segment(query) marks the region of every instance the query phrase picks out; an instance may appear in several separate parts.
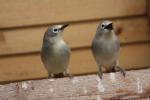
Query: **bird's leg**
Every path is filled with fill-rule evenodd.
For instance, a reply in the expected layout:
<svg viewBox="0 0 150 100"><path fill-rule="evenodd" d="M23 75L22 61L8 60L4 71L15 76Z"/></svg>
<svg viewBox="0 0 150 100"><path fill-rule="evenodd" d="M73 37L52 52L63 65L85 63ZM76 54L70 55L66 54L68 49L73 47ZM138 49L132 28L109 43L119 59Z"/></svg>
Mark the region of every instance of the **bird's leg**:
<svg viewBox="0 0 150 100"><path fill-rule="evenodd" d="M98 73L99 78L102 79L103 74L102 70L102 66L100 64L99 68Z"/></svg>
<svg viewBox="0 0 150 100"><path fill-rule="evenodd" d="M48 76L48 78L54 78L54 74L53 73L49 73Z"/></svg>
<svg viewBox="0 0 150 100"><path fill-rule="evenodd" d="M116 69L117 69L121 72L124 77L125 77L126 73L124 69L119 66L119 61L117 60L116 59L115 64Z"/></svg>
<svg viewBox="0 0 150 100"><path fill-rule="evenodd" d="M116 72L115 66L114 63L111 67L110 72Z"/></svg>
<svg viewBox="0 0 150 100"><path fill-rule="evenodd" d="M63 75L68 77L72 78L72 74L71 76L70 72L68 67L64 73L63 71Z"/></svg>

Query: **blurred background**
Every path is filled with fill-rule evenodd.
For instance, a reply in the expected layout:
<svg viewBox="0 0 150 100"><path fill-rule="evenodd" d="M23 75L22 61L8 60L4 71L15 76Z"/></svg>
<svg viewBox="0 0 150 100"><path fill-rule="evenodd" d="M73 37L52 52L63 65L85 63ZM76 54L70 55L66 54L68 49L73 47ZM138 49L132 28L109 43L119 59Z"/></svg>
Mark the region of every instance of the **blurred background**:
<svg viewBox="0 0 150 100"><path fill-rule="evenodd" d="M53 24L68 23L71 25L65 30L63 35L66 41L71 47L72 52L71 57L69 68L72 74L86 74L93 73L97 72L97 67L90 49L92 40L95 34L96 29L99 22L106 19L113 21L116 31L119 27L122 31L118 35L120 39L121 43L121 47L120 64L122 66L127 70L144 68L150 67L150 26L149 24L150 20L150 16L147 14L150 13L150 0L0 0L0 82L14 81L18 80L35 79L43 78L47 77L47 73L41 61L40 56L40 52L44 33L49 26Z"/></svg>

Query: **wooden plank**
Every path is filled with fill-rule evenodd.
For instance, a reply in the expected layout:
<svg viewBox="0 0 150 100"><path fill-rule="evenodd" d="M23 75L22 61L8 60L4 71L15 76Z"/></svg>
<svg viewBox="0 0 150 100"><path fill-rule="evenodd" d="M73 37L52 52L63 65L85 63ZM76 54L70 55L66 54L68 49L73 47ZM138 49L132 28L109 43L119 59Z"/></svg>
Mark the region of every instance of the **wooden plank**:
<svg viewBox="0 0 150 100"><path fill-rule="evenodd" d="M22 28L18 29L6 30L0 31L0 34L3 35L3 39L0 39L0 45L1 43L0 50L0 55L5 55L22 53L39 52L42 44L42 40L44 33L48 26L44 26L42 27L38 27ZM122 34L120 34L120 41L123 43L135 42L148 41L150 40L150 31L148 26L148 22L146 17L138 17L140 18L135 17L135 18L113 20L116 28L121 26L122 30ZM87 21L89 22L85 22L73 23L65 30L63 35L64 35L65 40L68 42L71 47L72 48L89 47L91 44L91 42L95 34L96 29L99 22L100 21Z"/></svg>
<svg viewBox="0 0 150 100"><path fill-rule="evenodd" d="M150 45L148 44L133 44L135 45L130 45L122 46L120 54L119 63L120 61L120 66L121 66L126 69L129 70L134 69L145 68L150 67L150 61L149 63L150 55ZM81 49L83 50L79 50L72 52L72 57L70 61L70 69L71 73L76 74L81 74L92 73L97 72L97 66L95 61L94 60L92 53L90 49Z"/></svg>
<svg viewBox="0 0 150 100"><path fill-rule="evenodd" d="M39 54L35 54L31 55L27 55L17 56L11 57L1 58L0 61L0 69L1 67L0 74L0 82L19 80L39 78L42 78L47 76L47 73L41 62L41 60Z"/></svg>
<svg viewBox="0 0 150 100"><path fill-rule="evenodd" d="M36 25L42 24L57 23L67 22L89 20L112 17L132 16L135 15L144 15L146 11L146 0L128 0L124 1L120 0L108 0L110 1L102 0L81 0L83 1L77 0L72 1L68 0L41 0L43 1L35 0L30 1L28 0L17 0L13 1L5 0L0 0L0 13L1 11L0 18L0 28L17 27ZM117 6L114 5L118 4L117 5Z"/></svg>
<svg viewBox="0 0 150 100"><path fill-rule="evenodd" d="M27 55L23 55L3 57L0 58L0 69L1 67L0 74L0 82L8 81L23 80L30 79L34 79L38 78L47 77L47 75L46 71L43 66L41 62L39 54L29 54ZM150 56L150 44L133 44L135 45L130 45L122 46L120 58L120 65L126 69L134 69L145 68L150 67L150 60L149 62ZM71 58L69 66L70 72L73 74L82 74L93 73L97 72L97 66L90 49L86 48L85 49L81 49L73 50L71 56Z"/></svg>
<svg viewBox="0 0 150 100"><path fill-rule="evenodd" d="M147 7L148 11L147 9L149 23L150 25L150 1L148 0L147 1Z"/></svg>
<svg viewBox="0 0 150 100"><path fill-rule="evenodd" d="M150 99L150 76L150 69L142 69L144 70L129 71L127 72L127 76L124 78L118 73L113 74L115 78L111 78L111 74L104 74L103 80L100 80L97 75L78 76L71 79L67 78L53 79L33 80L29 81L25 81L17 83L13 83L5 85L1 85L0 88L0 99L5 100L56 100L118 100L122 99L129 100L131 99L136 100L146 100Z"/></svg>

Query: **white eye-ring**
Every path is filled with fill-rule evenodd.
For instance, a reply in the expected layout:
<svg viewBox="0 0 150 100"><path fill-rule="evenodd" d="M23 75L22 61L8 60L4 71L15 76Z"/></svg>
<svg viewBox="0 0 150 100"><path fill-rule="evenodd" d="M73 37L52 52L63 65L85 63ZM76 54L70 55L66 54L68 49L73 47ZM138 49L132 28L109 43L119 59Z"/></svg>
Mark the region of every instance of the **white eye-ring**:
<svg viewBox="0 0 150 100"><path fill-rule="evenodd" d="M104 25L102 23L101 27L104 29Z"/></svg>
<svg viewBox="0 0 150 100"><path fill-rule="evenodd" d="M54 33L58 33L59 30L55 28L53 30Z"/></svg>

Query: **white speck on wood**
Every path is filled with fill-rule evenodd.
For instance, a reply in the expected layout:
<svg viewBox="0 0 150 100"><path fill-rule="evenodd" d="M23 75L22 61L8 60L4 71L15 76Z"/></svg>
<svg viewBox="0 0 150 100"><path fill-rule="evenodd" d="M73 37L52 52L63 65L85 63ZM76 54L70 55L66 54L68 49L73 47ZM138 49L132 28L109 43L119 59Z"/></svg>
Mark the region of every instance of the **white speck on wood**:
<svg viewBox="0 0 150 100"><path fill-rule="evenodd" d="M3 89L4 87L4 85L0 85L0 89Z"/></svg>
<svg viewBox="0 0 150 100"><path fill-rule="evenodd" d="M53 79L49 79L50 82L56 81Z"/></svg>
<svg viewBox="0 0 150 100"><path fill-rule="evenodd" d="M99 92L104 92L105 90L104 85L103 87L102 80L98 77L95 79L98 81L97 88Z"/></svg>
<svg viewBox="0 0 150 100"><path fill-rule="evenodd" d="M26 81L30 84L32 82L30 81Z"/></svg>
<svg viewBox="0 0 150 100"><path fill-rule="evenodd" d="M55 89L51 88L48 90L52 93L55 91L53 90Z"/></svg>
<svg viewBox="0 0 150 100"><path fill-rule="evenodd" d="M22 82L22 88L25 90L27 90L28 86L28 83L26 82Z"/></svg>
<svg viewBox="0 0 150 100"><path fill-rule="evenodd" d="M116 82L116 80L115 73L110 73L110 78L111 82Z"/></svg>
<svg viewBox="0 0 150 100"><path fill-rule="evenodd" d="M88 91L87 90L84 86L83 89L84 94L87 94Z"/></svg>
<svg viewBox="0 0 150 100"><path fill-rule="evenodd" d="M75 84L79 83L80 82L75 76L72 80L72 83Z"/></svg>
<svg viewBox="0 0 150 100"><path fill-rule="evenodd" d="M102 100L102 98L98 95L96 100Z"/></svg>
<svg viewBox="0 0 150 100"><path fill-rule="evenodd" d="M100 92L104 92L105 90L105 89L102 83L100 81L97 86L97 87L99 91Z"/></svg>
<svg viewBox="0 0 150 100"><path fill-rule="evenodd" d="M101 80L97 75L96 79L99 83Z"/></svg>
<svg viewBox="0 0 150 100"><path fill-rule="evenodd" d="M137 78L137 92L139 93L143 93L143 88L139 78Z"/></svg>

